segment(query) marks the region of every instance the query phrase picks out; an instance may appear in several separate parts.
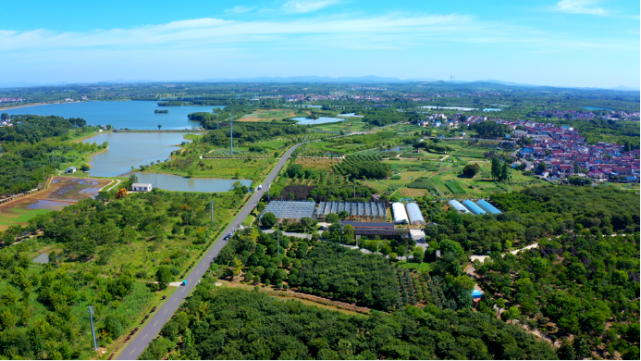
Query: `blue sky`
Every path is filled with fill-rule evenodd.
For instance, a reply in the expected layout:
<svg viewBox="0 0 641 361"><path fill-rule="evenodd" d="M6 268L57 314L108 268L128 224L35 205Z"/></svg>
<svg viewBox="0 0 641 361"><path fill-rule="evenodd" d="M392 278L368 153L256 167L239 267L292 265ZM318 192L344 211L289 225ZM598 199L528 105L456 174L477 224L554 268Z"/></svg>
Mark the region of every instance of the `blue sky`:
<svg viewBox="0 0 641 361"><path fill-rule="evenodd" d="M622 85L639 89L640 69L639 0L457 1L292 0L222 2L218 1L74 1L61 2L45 1L22 1L2 2L3 18L0 24L0 83L23 82L45 83L132 80L171 81L268 76L360 76L373 75L406 79L423 78L469 80L497 80L542 85L610 88Z"/></svg>

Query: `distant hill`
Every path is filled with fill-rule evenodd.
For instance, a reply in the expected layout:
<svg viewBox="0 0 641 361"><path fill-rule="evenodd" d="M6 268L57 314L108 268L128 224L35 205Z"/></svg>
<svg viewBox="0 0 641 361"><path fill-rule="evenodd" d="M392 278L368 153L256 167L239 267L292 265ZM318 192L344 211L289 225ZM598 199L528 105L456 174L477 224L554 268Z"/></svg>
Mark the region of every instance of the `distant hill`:
<svg viewBox="0 0 641 361"><path fill-rule="evenodd" d="M254 82L277 83L401 83L408 82L408 80L402 80L397 78L381 77L370 75L369 76L359 77L337 77L337 78L317 76L306 76L284 77L260 77L250 78L228 79L206 79L202 82Z"/></svg>

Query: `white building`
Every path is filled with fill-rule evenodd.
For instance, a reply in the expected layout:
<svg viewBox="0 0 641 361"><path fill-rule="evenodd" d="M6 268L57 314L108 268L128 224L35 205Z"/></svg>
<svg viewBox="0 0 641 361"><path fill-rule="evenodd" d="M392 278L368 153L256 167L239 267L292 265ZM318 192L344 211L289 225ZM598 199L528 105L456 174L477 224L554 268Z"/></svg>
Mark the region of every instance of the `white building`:
<svg viewBox="0 0 641 361"><path fill-rule="evenodd" d="M132 191L149 192L152 190L152 184L150 183L133 183L132 186Z"/></svg>

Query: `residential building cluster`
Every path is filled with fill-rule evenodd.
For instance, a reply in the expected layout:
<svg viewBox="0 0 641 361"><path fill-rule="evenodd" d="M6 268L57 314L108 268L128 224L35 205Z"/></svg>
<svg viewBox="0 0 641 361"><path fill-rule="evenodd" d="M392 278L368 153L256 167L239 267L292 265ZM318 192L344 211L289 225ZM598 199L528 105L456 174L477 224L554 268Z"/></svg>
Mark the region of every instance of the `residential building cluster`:
<svg viewBox="0 0 641 361"><path fill-rule="evenodd" d="M638 182L640 165L639 160L639 150L625 150L623 145L614 143L600 142L596 144L588 145L583 137L579 135L577 131L567 126L556 127L550 124L520 121L502 122L508 124L513 131L512 136L516 138L530 138L533 144L521 149L518 154L520 158L535 165L542 162L546 164L546 170L543 175L555 179L561 179L573 176L586 176L595 181L603 181L607 180L616 181ZM518 125L520 130L515 130Z"/></svg>
<svg viewBox="0 0 641 361"><path fill-rule="evenodd" d="M536 112L540 116L561 118L572 119L593 119L597 117L600 117L607 120L622 120L639 119L639 112L613 111L608 111L604 114L596 114L590 111L560 110L548 110Z"/></svg>
<svg viewBox="0 0 641 361"><path fill-rule="evenodd" d="M5 97L0 97L0 103L6 103L21 102L25 100L23 98Z"/></svg>

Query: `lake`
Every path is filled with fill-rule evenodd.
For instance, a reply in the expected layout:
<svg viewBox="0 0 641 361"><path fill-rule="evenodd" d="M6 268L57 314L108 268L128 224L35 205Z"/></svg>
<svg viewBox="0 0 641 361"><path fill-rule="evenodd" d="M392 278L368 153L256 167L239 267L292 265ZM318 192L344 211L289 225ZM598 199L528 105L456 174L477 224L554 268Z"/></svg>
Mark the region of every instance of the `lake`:
<svg viewBox="0 0 641 361"><path fill-rule="evenodd" d="M599 110L614 111L614 109L601 107L586 106L588 107L583 107L583 109L590 110Z"/></svg>
<svg viewBox="0 0 641 361"><path fill-rule="evenodd" d="M141 165L146 165L152 162L156 163L159 160L163 161L169 157L171 152L180 148L179 145L184 141L189 141L183 138L184 133L150 132L152 133L117 133L105 132L84 141L86 143L91 143L95 142L101 144L106 141L110 144L106 151L94 155L89 163L91 167L90 175L100 177L112 177L121 175L130 172L132 167L137 168Z"/></svg>
<svg viewBox="0 0 641 361"><path fill-rule="evenodd" d="M205 178L187 178L175 175L155 173L141 172L136 173L139 183L151 183L154 187L165 190L172 191L197 192L224 192L232 190L233 183L239 181L247 187L251 187L252 181L248 180L223 179Z"/></svg>
<svg viewBox="0 0 641 361"><path fill-rule="evenodd" d="M303 117L294 117L293 120L297 120L297 124L304 125L320 124L337 122L344 121L346 119L327 117L320 117L317 119L310 119Z"/></svg>
<svg viewBox="0 0 641 361"><path fill-rule="evenodd" d="M186 115L197 112L211 112L215 108L223 108L223 106L193 106L159 107L156 101L93 101L85 102L41 105L1 111L13 115L23 114L44 115L54 115L66 118L74 117L85 119L89 125L111 125L115 128L120 129L124 128L140 130L158 129L158 124L162 125L162 130L171 130L194 129L200 127L200 123L189 121ZM154 110L169 110L168 114L155 114Z"/></svg>

